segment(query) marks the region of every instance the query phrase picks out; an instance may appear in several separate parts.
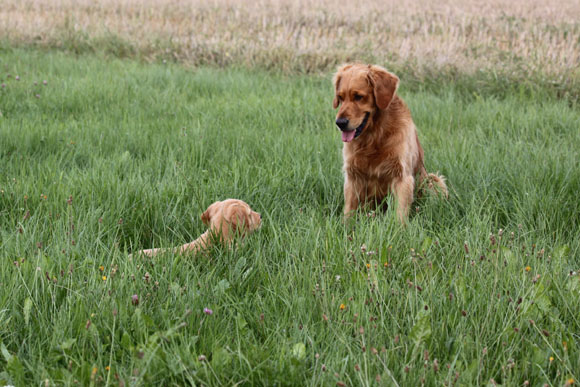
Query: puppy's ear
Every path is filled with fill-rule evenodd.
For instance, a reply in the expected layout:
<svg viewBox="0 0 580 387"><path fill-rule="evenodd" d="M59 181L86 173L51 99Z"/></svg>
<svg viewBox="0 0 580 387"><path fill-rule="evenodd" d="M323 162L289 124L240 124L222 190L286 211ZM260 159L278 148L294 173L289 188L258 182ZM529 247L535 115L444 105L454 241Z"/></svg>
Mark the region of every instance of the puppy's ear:
<svg viewBox="0 0 580 387"><path fill-rule="evenodd" d="M201 218L202 222L206 225L209 225L215 209L218 204L222 202L214 202L213 204L208 207L206 211L202 213Z"/></svg>
<svg viewBox="0 0 580 387"><path fill-rule="evenodd" d="M394 96L399 84L399 78L381 67L372 65L374 66L369 66L369 80L373 88L375 100L378 107L383 110L389 106Z"/></svg>
<svg viewBox="0 0 580 387"><path fill-rule="evenodd" d="M333 77L333 82L335 93L335 95L333 101L333 108L335 109L339 106L339 102L337 94L340 83L342 76L342 72L343 72L352 67L352 65L350 64L344 64L339 67Z"/></svg>
<svg viewBox="0 0 580 387"><path fill-rule="evenodd" d="M211 218L210 216L210 212L211 212L209 208L204 212L202 213L201 218L202 222L206 225L209 225L209 222Z"/></svg>

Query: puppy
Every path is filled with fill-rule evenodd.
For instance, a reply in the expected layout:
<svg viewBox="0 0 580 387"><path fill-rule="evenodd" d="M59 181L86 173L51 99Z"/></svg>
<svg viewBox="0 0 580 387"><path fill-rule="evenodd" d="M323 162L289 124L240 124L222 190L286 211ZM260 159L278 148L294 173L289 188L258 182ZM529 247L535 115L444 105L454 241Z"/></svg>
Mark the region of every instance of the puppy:
<svg viewBox="0 0 580 387"><path fill-rule="evenodd" d="M201 216L202 221L210 228L193 242L186 244L174 249L174 252L183 255L207 250L215 241L230 247L236 235L244 237L248 235L261 226L261 215L251 209L249 205L241 200L233 199L227 199L223 201L218 201L209 206ZM153 257L162 252L167 251L167 249L150 249L143 250L137 253Z"/></svg>
<svg viewBox="0 0 580 387"><path fill-rule="evenodd" d="M397 215L400 221L404 223L408 215L415 187L415 176L418 176L418 184L427 181L430 188L436 186L446 197L448 193L444 177L426 172L423 162L423 153L409 109L396 93L399 83L398 77L380 66L357 64L347 64L340 66L333 79L335 94L333 105L335 109L340 106L336 116L336 124L342 133L343 149L344 191L345 203L344 212L347 217L363 203L379 204L388 193L392 193L396 201Z"/></svg>

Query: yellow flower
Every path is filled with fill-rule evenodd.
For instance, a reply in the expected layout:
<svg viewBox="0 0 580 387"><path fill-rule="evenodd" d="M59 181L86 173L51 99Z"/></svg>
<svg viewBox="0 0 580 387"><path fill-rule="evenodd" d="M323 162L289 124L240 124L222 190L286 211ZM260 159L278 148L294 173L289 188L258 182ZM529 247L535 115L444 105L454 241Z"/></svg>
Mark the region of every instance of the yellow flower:
<svg viewBox="0 0 580 387"><path fill-rule="evenodd" d="M526 272L528 272L532 269L531 268L530 266L526 266L525 269Z"/></svg>
<svg viewBox="0 0 580 387"><path fill-rule="evenodd" d="M93 367L92 372L92 376L93 376L97 373L98 369L97 367Z"/></svg>
<svg viewBox="0 0 580 387"><path fill-rule="evenodd" d="M104 266L100 265L102 266L99 266L99 270L102 271L104 271Z"/></svg>
<svg viewBox="0 0 580 387"><path fill-rule="evenodd" d="M107 371L109 371L110 370L110 366L106 366L105 369Z"/></svg>
<svg viewBox="0 0 580 387"><path fill-rule="evenodd" d="M367 269L370 269L370 265L371 266L368 262L366 265Z"/></svg>
<svg viewBox="0 0 580 387"><path fill-rule="evenodd" d="M107 280L107 276L102 276L102 280L105 281Z"/></svg>
<svg viewBox="0 0 580 387"><path fill-rule="evenodd" d="M388 266L388 262L385 262L384 265L385 268L389 267Z"/></svg>
<svg viewBox="0 0 580 387"><path fill-rule="evenodd" d="M343 310L344 310L346 306L344 306L346 305L341 303L340 305L340 309Z"/></svg>
<svg viewBox="0 0 580 387"><path fill-rule="evenodd" d="M551 362L555 359L551 356L549 358L550 363Z"/></svg>
<svg viewBox="0 0 580 387"><path fill-rule="evenodd" d="M569 378L571 379L568 379L566 383L567 385L571 385L574 384L575 380L573 378Z"/></svg>

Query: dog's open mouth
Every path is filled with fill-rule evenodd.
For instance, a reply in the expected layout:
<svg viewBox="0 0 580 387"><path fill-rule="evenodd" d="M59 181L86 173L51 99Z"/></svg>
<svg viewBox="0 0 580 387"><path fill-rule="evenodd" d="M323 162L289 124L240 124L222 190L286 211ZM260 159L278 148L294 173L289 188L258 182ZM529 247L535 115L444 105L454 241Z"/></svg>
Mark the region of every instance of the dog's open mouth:
<svg viewBox="0 0 580 387"><path fill-rule="evenodd" d="M365 115L365 117L362 122L355 130L349 131L343 131L342 134L342 141L345 142L349 142L356 138L360 135L367 124L370 114L368 111Z"/></svg>

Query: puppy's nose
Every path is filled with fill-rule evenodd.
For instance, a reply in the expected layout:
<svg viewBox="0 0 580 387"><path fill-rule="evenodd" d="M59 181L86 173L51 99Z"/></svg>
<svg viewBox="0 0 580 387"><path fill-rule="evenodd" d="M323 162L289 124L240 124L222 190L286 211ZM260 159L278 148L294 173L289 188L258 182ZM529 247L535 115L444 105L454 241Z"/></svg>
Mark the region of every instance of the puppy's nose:
<svg viewBox="0 0 580 387"><path fill-rule="evenodd" d="M336 120L336 124L339 128L342 131L346 130L348 126L349 120L345 118L339 118L337 119Z"/></svg>

